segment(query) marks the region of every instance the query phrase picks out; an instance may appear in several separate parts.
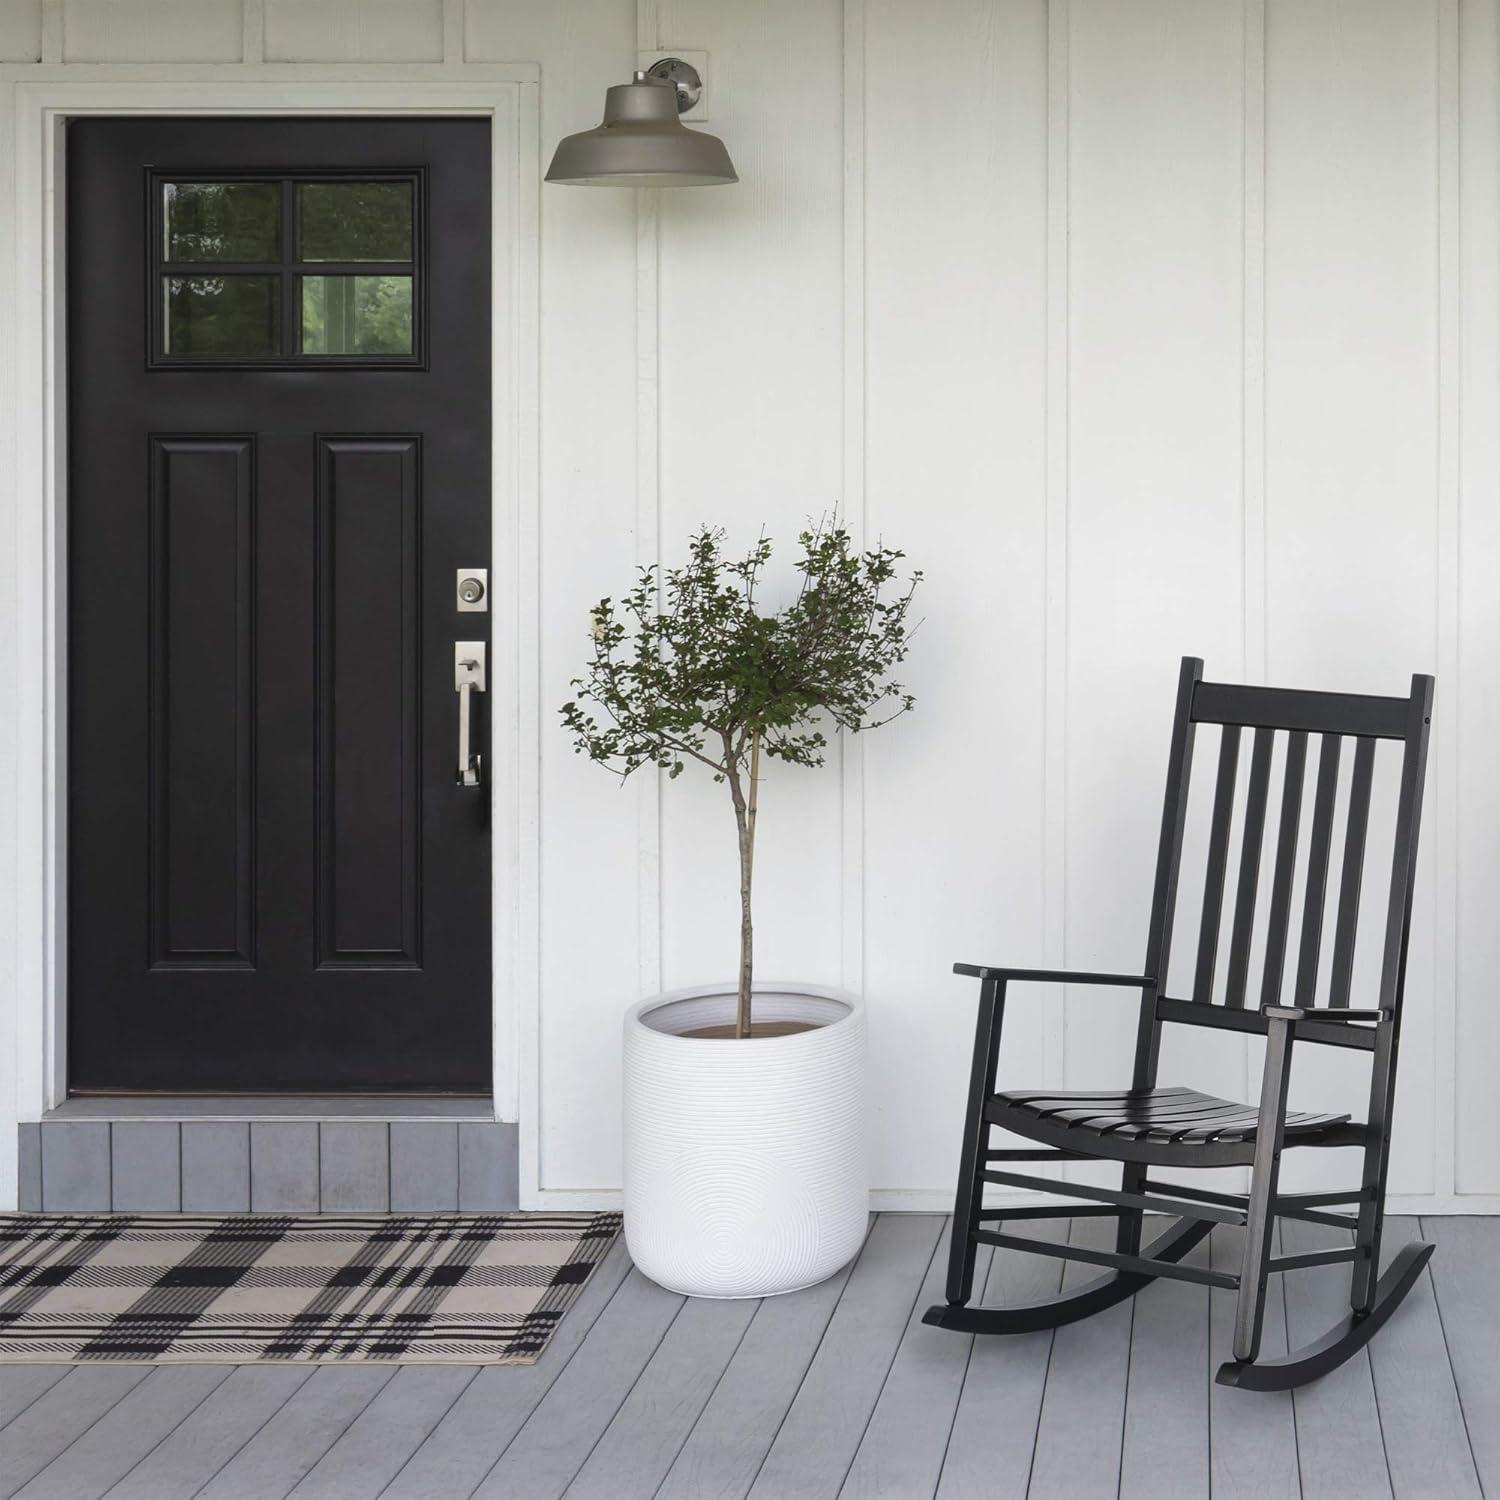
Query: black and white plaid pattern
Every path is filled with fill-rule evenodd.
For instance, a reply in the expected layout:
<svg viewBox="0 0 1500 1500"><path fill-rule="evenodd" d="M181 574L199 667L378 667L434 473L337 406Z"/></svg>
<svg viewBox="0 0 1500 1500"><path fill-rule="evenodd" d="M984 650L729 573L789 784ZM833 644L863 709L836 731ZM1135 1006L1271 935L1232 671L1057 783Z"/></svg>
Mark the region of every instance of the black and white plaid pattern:
<svg viewBox="0 0 1500 1500"><path fill-rule="evenodd" d="M532 1363L610 1245L621 1224L616 1214L437 1214L374 1216L0 1214L0 1361Z"/></svg>

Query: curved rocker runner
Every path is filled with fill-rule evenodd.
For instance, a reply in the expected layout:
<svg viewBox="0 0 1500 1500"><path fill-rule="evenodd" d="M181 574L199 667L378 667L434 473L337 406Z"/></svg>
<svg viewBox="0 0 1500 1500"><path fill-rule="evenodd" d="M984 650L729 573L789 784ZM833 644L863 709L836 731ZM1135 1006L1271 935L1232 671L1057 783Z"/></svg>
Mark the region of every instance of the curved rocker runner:
<svg viewBox="0 0 1500 1500"><path fill-rule="evenodd" d="M944 1304L926 1311L928 1324L967 1333L1019 1333L1060 1326L1117 1304L1162 1275L1237 1292L1232 1358L1218 1369L1218 1382L1251 1390L1289 1389L1334 1370L1371 1339L1405 1297L1433 1253L1431 1244L1410 1243L1379 1273L1392 1107L1433 689L1433 678L1418 674L1404 699L1205 683L1200 660L1188 658L1181 667L1144 972L1124 975L955 964L955 972L980 980L980 997ZM1018 983L1100 985L1139 993L1134 1075L1128 1089L1084 1091L995 1090L1007 987ZM1260 1098L1252 1105L1157 1082L1160 1036L1167 1022L1259 1035L1267 1041ZM1218 754L1191 995L1173 999L1166 986L1196 732L1200 723L1218 727ZM1384 745L1399 755L1399 783L1375 1007L1352 1008L1360 895L1366 859L1375 757ZM1342 1261L1351 1265L1350 1314L1320 1338L1283 1358L1259 1360L1268 1276ZM1011 1307L971 1307L976 1252L981 1244L1098 1264L1109 1274L1055 1298ZM1287 1092L1295 1042L1369 1052L1370 1085L1367 1118L1287 1110ZM1281 1155L1289 1147L1353 1148L1362 1167L1357 1185L1341 1191L1281 1193ZM1012 1222L1066 1216L1108 1216L1118 1221L1113 1251L1009 1233ZM1011 1170L1016 1162L1114 1160L1122 1167L1121 1188L1099 1188ZM1222 994L1215 986L1244 732L1251 743L1234 880L1235 893ZM1248 1193L1217 1192L1154 1179L1150 1168L1251 1167ZM1183 1261L1217 1223L1245 1228L1238 1273ZM1261 923L1256 912L1276 737L1285 741L1268 906ZM1345 1231L1322 1249L1274 1257L1272 1232L1279 1217ZM1319 740L1309 841L1300 865L1304 898L1295 929L1292 909L1310 735ZM1353 742L1331 934L1326 933L1340 761L1346 739ZM1083 1207L984 1207L986 1184L1085 1199ZM1178 1221L1142 1251L1147 1213ZM993 1126L1025 1138L1030 1148L994 1149L989 1140ZM1252 951L1264 953L1257 996L1248 990ZM1291 942L1297 944L1289 1004L1282 1004ZM1324 937L1331 937L1331 957L1320 985Z"/></svg>

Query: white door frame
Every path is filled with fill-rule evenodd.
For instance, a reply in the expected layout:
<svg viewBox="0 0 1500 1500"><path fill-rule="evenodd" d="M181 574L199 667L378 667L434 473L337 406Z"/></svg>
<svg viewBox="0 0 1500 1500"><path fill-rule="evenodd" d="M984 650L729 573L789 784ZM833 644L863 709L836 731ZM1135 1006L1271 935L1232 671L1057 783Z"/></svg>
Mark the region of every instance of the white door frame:
<svg viewBox="0 0 1500 1500"><path fill-rule="evenodd" d="M65 121L86 114L450 114L488 117L492 123L493 223L493 633L490 704L492 725L494 1098L497 1119L516 1120L533 1091L520 1055L537 1008L537 761L522 749L537 744L539 66L520 63L469 65L79 65L0 68L0 96L10 95L14 108L0 111L0 202L15 206L10 235L0 234L0 702L0 847L13 853L0 863L0 1206L16 1201L16 1121L35 1120L66 1096L66 975L66 586L64 510L66 479Z"/></svg>

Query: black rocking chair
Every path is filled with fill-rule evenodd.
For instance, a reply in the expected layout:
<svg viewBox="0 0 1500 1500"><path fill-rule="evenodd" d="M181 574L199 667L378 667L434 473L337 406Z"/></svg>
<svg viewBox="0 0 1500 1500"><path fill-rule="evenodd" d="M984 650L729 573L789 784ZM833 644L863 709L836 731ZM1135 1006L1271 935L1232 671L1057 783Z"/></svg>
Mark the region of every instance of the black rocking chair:
<svg viewBox="0 0 1500 1500"><path fill-rule="evenodd" d="M1061 1326L1117 1304L1162 1275L1238 1291L1232 1359L1219 1367L1218 1382L1249 1389L1286 1390L1334 1370L1368 1341L1409 1291L1432 1252L1432 1244L1409 1243L1379 1275L1392 1106L1433 688L1431 676L1415 675L1407 699L1205 683L1200 659L1182 663L1143 974L1130 975L957 965L954 972L980 980L980 999L946 1288L947 1304L928 1309L926 1323L970 1333L1020 1333ZM1034 982L1121 987L1141 994L1132 1087L1115 1091L996 1090L996 1066L1007 987ZM1375 753L1382 739L1402 746L1390 885L1375 1007L1350 1008L1350 994ZM1196 725L1222 725L1191 999L1165 994ZM1255 1107L1157 1082L1160 1036L1168 1021L1265 1036L1261 1097ZM1322 1337L1284 1358L1258 1361L1268 1274L1335 1262L1352 1262L1351 1313ZM1078 1260L1110 1268L1108 1275L1048 1301L1010 1307L970 1307L977 1245L982 1244ZM1294 1041L1367 1051L1372 1065L1367 1119L1287 1111L1287 1089ZM989 1183L1085 1199L1087 1213L1119 1216L1115 1251L1041 1241L1005 1232L1006 1221L1069 1213L1068 1208L984 1207L982 1190ZM1280 1193L1278 1175L1283 1147L1361 1147L1359 1186L1345 1191ZM1258 1005L1246 999L1274 738L1286 734L1285 764ZM1281 1004L1309 734L1320 740L1292 1004ZM1242 735L1253 730L1224 994L1216 1000L1214 982ZM1342 745L1354 741L1326 1003L1316 1003ZM1353 1230L1354 1245L1274 1258L1271 1231L1278 1216ZM1119 1191L1016 1172L1011 1163L1081 1159L1122 1162ZM1216 1223L1246 1226L1239 1274L1180 1263ZM1152 1179L1151 1169L1223 1167L1250 1165L1249 1193L1215 1192ZM1142 1252L1143 1215L1168 1214L1177 1222ZM1046 1149L991 1149L990 1127L1014 1133Z"/></svg>

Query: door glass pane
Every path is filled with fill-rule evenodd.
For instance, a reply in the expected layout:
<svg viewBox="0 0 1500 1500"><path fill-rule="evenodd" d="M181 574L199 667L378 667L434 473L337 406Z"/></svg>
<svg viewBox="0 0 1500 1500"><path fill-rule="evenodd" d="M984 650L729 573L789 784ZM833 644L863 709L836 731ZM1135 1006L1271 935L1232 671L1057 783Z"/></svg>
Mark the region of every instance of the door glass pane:
<svg viewBox="0 0 1500 1500"><path fill-rule="evenodd" d="M408 276L303 276L301 302L303 354L362 355L399 355L412 353L412 278Z"/></svg>
<svg viewBox="0 0 1500 1500"><path fill-rule="evenodd" d="M409 261L412 256L412 194L409 182L301 183L298 188L299 245L298 258L304 261Z"/></svg>
<svg viewBox="0 0 1500 1500"><path fill-rule="evenodd" d="M166 353L174 355L250 356L274 355L280 352L279 325L279 277L272 275L164 276Z"/></svg>
<svg viewBox="0 0 1500 1500"><path fill-rule="evenodd" d="M277 261L280 257L280 187L278 183L260 182L163 183L164 258L168 261Z"/></svg>

